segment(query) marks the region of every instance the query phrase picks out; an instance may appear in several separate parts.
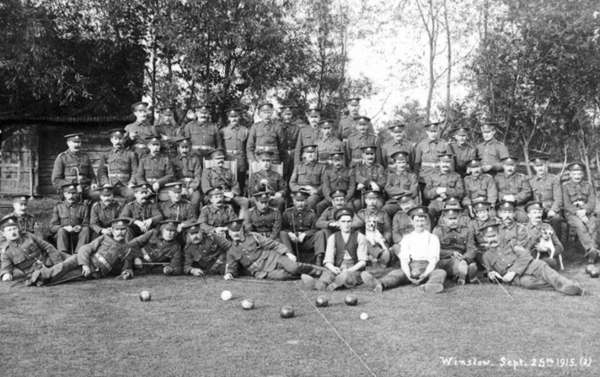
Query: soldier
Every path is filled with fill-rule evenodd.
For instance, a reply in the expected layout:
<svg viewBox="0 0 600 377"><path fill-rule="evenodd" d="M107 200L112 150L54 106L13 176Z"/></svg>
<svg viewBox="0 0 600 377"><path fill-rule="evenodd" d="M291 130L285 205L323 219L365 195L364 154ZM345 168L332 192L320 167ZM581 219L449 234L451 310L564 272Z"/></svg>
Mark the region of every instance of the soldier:
<svg viewBox="0 0 600 377"><path fill-rule="evenodd" d="M315 142L317 148L318 162L324 164L330 164L330 157L333 152L339 151L343 151L343 143L338 139L332 135L333 120L322 120L319 124L321 131L321 135ZM342 161L344 166L346 165L343 161L343 154L342 156Z"/></svg>
<svg viewBox="0 0 600 377"><path fill-rule="evenodd" d="M507 243L512 240L516 241L519 245L524 246L527 241L527 233L524 225L516 222L514 218L514 214L516 206L514 202L504 201L498 204L497 212L501 222L499 225L499 240L501 244Z"/></svg>
<svg viewBox="0 0 600 377"><path fill-rule="evenodd" d="M360 116L359 112L360 110L360 102L361 98L356 97L354 98L349 98L347 101L348 115L344 116L340 121L338 127L340 137L345 144L352 133L357 132L356 121ZM374 133L373 127L369 122L368 132Z"/></svg>
<svg viewBox="0 0 600 377"><path fill-rule="evenodd" d="M133 192L131 188L134 184L134 175L138 170L138 158L135 153L124 149L123 140L126 131L120 129L113 129L108 131L111 135L110 140L113 146L112 149L101 156L98 169L98 181L100 186L111 186L113 193L122 197L128 202L135 199Z"/></svg>
<svg viewBox="0 0 600 377"><path fill-rule="evenodd" d="M282 121L281 126L283 137L283 145L284 157L282 158L283 166L283 176L285 181L288 183L294 168L295 149L298 140L300 129L305 126L304 122L298 123L293 121L294 112L292 111L297 107L288 105L285 105L280 108Z"/></svg>
<svg viewBox="0 0 600 377"><path fill-rule="evenodd" d="M498 198L498 194L495 179L490 175L482 172L481 162L481 158L473 158L467 165L467 171L468 175L464 178L465 195L462 201L463 206L465 206L468 211L471 218L475 217L472 207L474 202L479 201L484 201L488 202L494 207Z"/></svg>
<svg viewBox="0 0 600 377"><path fill-rule="evenodd" d="M90 218L89 206L81 203L76 183L64 185L61 187L65 197L64 201L57 203L54 207L50 224L50 233L56 236L57 248L60 252L71 254L76 253L80 247L90 242L91 236L91 230L89 226ZM75 248L72 247L75 243Z"/></svg>
<svg viewBox="0 0 600 377"><path fill-rule="evenodd" d="M364 284L378 293L403 285L411 284L418 286L421 291L427 293L439 293L443 291L446 274L444 270L436 268L440 257L440 242L438 238L425 229L428 213L428 208L422 206L411 209L409 214L414 227L413 231L402 239L399 252L400 268L390 272L381 279L377 279L366 271L360 274Z"/></svg>
<svg viewBox="0 0 600 377"><path fill-rule="evenodd" d="M246 174L248 171L248 161L246 151L249 134L248 129L240 124L241 114L242 110L238 108L231 108L225 111L228 119L228 125L219 131L220 136L223 141L224 148L227 154L226 161L234 161L237 165L237 180L240 186L241 192L244 192L246 181Z"/></svg>
<svg viewBox="0 0 600 377"><path fill-rule="evenodd" d="M325 254L327 241L329 237L336 231L340 229L340 224L335 219L335 214L337 210L347 206L347 192L344 190L335 190L330 195L332 199L332 205L325 210L317 220L315 225L318 230L315 235L314 247L316 256L316 264L319 268L323 266L323 259Z"/></svg>
<svg viewBox="0 0 600 377"><path fill-rule="evenodd" d="M141 158L139 162L138 170L135 176L135 180L136 184L149 183L159 200L167 200L168 196L160 190L168 183L174 180L174 171L172 162L168 157L160 152L160 138L157 136L151 136L146 138L150 152L150 153Z"/></svg>
<svg viewBox="0 0 600 377"><path fill-rule="evenodd" d="M202 174L202 190L206 193L212 188L217 187L221 189L226 204L235 204L240 210L240 218L246 218L249 205L249 200L241 195L241 191L237 180L230 169L224 167L224 163L226 156L225 150L221 149L216 149L211 151L209 157L213 159L214 165L209 168L204 170Z"/></svg>
<svg viewBox="0 0 600 377"><path fill-rule="evenodd" d="M408 152L404 151L397 151L392 156L392 158L396 163L388 169L385 187L385 192L389 198L382 210L386 212L390 218L393 218L400 209L400 205L398 204L398 200L402 195L407 194L414 200L418 200L418 179L416 175L409 170L409 164L410 156Z"/></svg>
<svg viewBox="0 0 600 377"><path fill-rule="evenodd" d="M392 230L391 219L386 212L378 209L377 204L381 194L376 191L368 191L365 195L366 208L359 211L355 214L352 223L352 227L367 236L367 251L369 255L378 260L384 265L387 265L390 259L389 245L392 245Z"/></svg>
<svg viewBox="0 0 600 377"><path fill-rule="evenodd" d="M478 157L476 148L467 142L467 138L469 134L467 128L460 128L455 131L453 136L456 141L449 143L449 150L454 156L454 170L464 178L468 173L468 163L472 161Z"/></svg>
<svg viewBox="0 0 600 377"><path fill-rule="evenodd" d="M350 168L360 164L363 160L362 154L363 152L363 147L370 146L375 146L375 160L377 164L382 165L382 157L379 138L375 134L368 131L370 122L370 118L362 116L355 119L356 121L356 131L349 136L346 145L346 159L349 163Z"/></svg>
<svg viewBox="0 0 600 377"><path fill-rule="evenodd" d="M377 146L366 146L361 148L362 152L362 161L354 167L355 175L355 181L357 185L356 193L357 193L361 196L353 201L353 208L359 210L364 208L364 190L371 190L383 192L386 183L387 175L384 167L375 162L376 156ZM382 208L385 202L382 197L378 198L377 207Z"/></svg>
<svg viewBox="0 0 600 377"><path fill-rule="evenodd" d="M0 229L5 242L0 248L0 264L2 267L0 274L2 281L12 281L15 268L19 269L28 279L34 271L45 266L50 267L63 261L68 255L59 253L52 245L38 237L22 229L19 224L18 218L11 213L0 220Z"/></svg>
<svg viewBox="0 0 600 377"><path fill-rule="evenodd" d="M483 252L485 248L485 243L483 234L478 230L487 225L492 224L498 223L496 219L490 215L490 210L491 204L488 202L478 202L473 205L473 209L476 217L470 221L468 226L474 237L475 244L480 252Z"/></svg>
<svg viewBox="0 0 600 377"><path fill-rule="evenodd" d="M277 208L281 214L285 209L288 186L287 181L278 173L272 170L271 171L273 153L268 151L262 151L258 153L261 170L254 172L250 178L250 182L248 188L248 194L252 196L257 192L262 191L267 191L271 197L269 204L272 208ZM250 200L252 205L256 204L253 196Z"/></svg>
<svg viewBox="0 0 600 377"><path fill-rule="evenodd" d="M71 278L82 276L85 278L101 278L111 276L120 276L123 264L129 253L129 248L126 243L125 238L127 228L130 223L130 219L119 218L111 221L112 234L103 235L99 237L92 242L83 246L77 254L70 257L50 268L43 268L34 272L29 281L25 284L36 284L38 287L46 284L55 284L62 281L71 280Z"/></svg>
<svg viewBox="0 0 600 377"><path fill-rule="evenodd" d="M530 161L536 174L529 179L533 194L533 199L542 203L544 208L543 213L543 219L546 219L553 229L558 239L561 239L563 218L561 214L563 206L563 196L560 178L554 175L548 173L548 157L536 157Z"/></svg>
<svg viewBox="0 0 600 377"><path fill-rule="evenodd" d="M21 232L26 232L34 234L36 229L36 221L34 217L27 212L28 202L30 196L26 195L17 194L12 196L13 202L13 207L14 211L8 215L16 217ZM6 240L1 231L0 234L0 245L2 245Z"/></svg>
<svg viewBox="0 0 600 377"><path fill-rule="evenodd" d="M112 234L112 229L111 224L112 220L118 218L122 210L122 206L116 201L114 199L113 187L109 186L105 186L98 188L100 200L94 203L93 204L90 211L90 226L95 235L96 238L102 235L108 235Z"/></svg>
<svg viewBox="0 0 600 377"><path fill-rule="evenodd" d="M168 190L169 200L159 204L159 208L165 220L169 219L182 222L185 221L190 221L192 222L197 220L191 204L188 200L184 199L182 194L183 192L184 182L172 182L165 185Z"/></svg>
<svg viewBox="0 0 600 377"><path fill-rule="evenodd" d="M343 190L347 193L346 202L350 201L354 196L355 188L356 187L354 170L344 166L344 152L340 150L336 151L332 151L330 155L330 159L333 165L324 171L322 177L322 190L324 198L317 206L317 214L318 218L328 207L330 207L333 200L331 196L332 192L339 190ZM352 206L351 202L348 206Z"/></svg>
<svg viewBox="0 0 600 377"><path fill-rule="evenodd" d="M464 185L461 176L457 173L451 171L453 159L453 155L449 153L438 155L439 161L439 171L435 171L425 177L425 182L424 197L430 201L429 205L430 213L436 220L440 216L441 211L444 207L443 200L450 196L456 196L460 198L464 197Z"/></svg>
<svg viewBox="0 0 600 377"><path fill-rule="evenodd" d="M298 279L302 273L317 277L321 276L321 270L309 264L296 262L296 257L282 244L264 237L259 234L246 232L243 228L243 220L239 219L227 223L228 232L229 236L232 240L232 245L227 254L227 259L226 272L224 276L224 280L232 280L239 276L241 268L245 269L250 275L258 279L277 280L285 280Z"/></svg>
<svg viewBox="0 0 600 377"><path fill-rule="evenodd" d="M304 161L294 167L289 186L292 192L305 191L309 196L306 204L311 210L316 211L317 204L322 200L322 177L326 167L316 161L316 145L304 145L302 148L302 155Z"/></svg>
<svg viewBox="0 0 600 377"><path fill-rule="evenodd" d="M202 169L200 159L196 156L190 155L191 143L191 139L184 137L180 137L174 140L179 146L179 153L171 160L174 168L174 179L183 183L182 188L182 196L191 202L191 209L195 218L197 218L199 213L202 200L202 196L200 190Z"/></svg>
<svg viewBox="0 0 600 377"><path fill-rule="evenodd" d="M497 123L489 122L481 124L481 129L483 141L476 146L477 154L482 160L482 168L484 172L494 176L499 172L503 172L503 166L501 162L504 159L510 157L507 147L501 142L496 139L495 138Z"/></svg>
<svg viewBox="0 0 600 377"><path fill-rule="evenodd" d="M584 291L579 285L562 276L542 261L533 259L528 251L521 246L514 243L500 244L498 234L498 224L489 224L480 229L488 246L487 250L483 256L483 263L487 271L487 276L491 281L502 282L519 286L528 289L553 289L567 295L583 295Z"/></svg>
<svg viewBox="0 0 600 377"><path fill-rule="evenodd" d="M131 251L125 261L122 275L125 280L133 278L133 273L132 266L139 270L145 270L146 273L150 273L160 268L163 274L171 276L182 274L182 255L181 246L174 240L181 222L173 220L160 221L160 229L153 229L146 233L128 242Z"/></svg>
<svg viewBox="0 0 600 377"><path fill-rule="evenodd" d="M147 232L154 227L156 227L163 218L156 203L151 202L148 200L150 193L150 185L147 183L141 183L133 187L134 193L136 199L133 201L125 204L121 213L121 217L124 217L134 219L133 223L127 228L127 241Z"/></svg>
<svg viewBox="0 0 600 377"><path fill-rule="evenodd" d="M520 245L529 250L533 258L541 260L545 262L551 267L556 270L558 269L558 263L556 259L564 253L564 248L562 244L555 234L551 230L551 234L546 234L548 239L549 243L541 242L545 232L543 228L542 216L544 207L541 202L534 201L527 204L525 209L529 218L529 222L524 227L527 236L525 244Z"/></svg>
<svg viewBox="0 0 600 377"><path fill-rule="evenodd" d="M461 198L454 196L450 196L443 200L444 204L443 209L455 209L459 211L458 220L460 226L467 226L471 220L470 216L465 213L462 209L461 204ZM446 225L444 213L438 219L437 225L442 226Z"/></svg>
<svg viewBox="0 0 600 377"><path fill-rule="evenodd" d="M418 143L415 148L415 172L419 178L421 189L423 190L425 186L425 179L435 172L439 165L439 155L451 153L447 142L439 138L439 124L442 122L434 122L424 126L427 136L428 137Z"/></svg>
<svg viewBox="0 0 600 377"><path fill-rule="evenodd" d="M148 120L148 103L144 102L137 102L131 106L134 115L136 119L136 122L130 124L125 127L125 135L123 141L123 146L136 154L139 161L143 156L149 153L146 138L155 134L155 128Z"/></svg>
<svg viewBox="0 0 600 377"><path fill-rule="evenodd" d="M85 153L81 152L81 137L83 133L65 135L65 139L67 140L68 150L59 154L55 160L52 175L52 182L60 196L60 188L76 181L78 189L82 194L83 199L91 199L93 202L99 199L98 195L92 191L97 187L97 180L89 156Z"/></svg>
<svg viewBox="0 0 600 377"><path fill-rule="evenodd" d="M306 253L310 252L314 252L316 230L315 226L317 218L316 214L312 209L308 208L307 201L307 194L300 191L293 193L294 207L286 209L282 216L282 230L280 233L281 243L291 251L295 250L296 254L302 252Z"/></svg>
<svg viewBox="0 0 600 377"><path fill-rule="evenodd" d="M585 165L581 163L572 163L567 168L570 174L570 180L564 183L562 187L564 207L565 213L569 226L575 229L579 240L585 251L585 255L588 259L588 264L594 264L600 252L598 248L596 239L597 235L597 216L595 211L596 203L596 196L595 191L590 182L583 180L584 176Z"/></svg>
<svg viewBox="0 0 600 377"><path fill-rule="evenodd" d="M249 232L259 233L263 236L271 239L280 242L280 232L282 228L282 217L281 212L268 206L271 199L269 192L263 192L254 193L255 202L256 206L249 211L248 218L245 219L244 228Z"/></svg>
<svg viewBox="0 0 600 377"><path fill-rule="evenodd" d="M279 164L281 160L281 156L284 155L283 148L283 142L284 138L282 130L279 124L272 119L273 105L269 103L263 103L259 105L259 114L261 120L253 125L250 130L247 143L247 154L250 164L258 161L257 152L262 151L269 151L273 153L273 163Z"/></svg>
<svg viewBox="0 0 600 377"><path fill-rule="evenodd" d="M477 252L476 248L474 244L473 233L465 226L459 225L459 218L460 210L456 209L443 209L444 216L446 220L444 225L441 225L435 228L432 233L437 236L440 242L440 258L437 267L446 271L448 278L457 278L458 284L462 284L476 282L477 266L474 262Z"/></svg>
<svg viewBox="0 0 600 377"><path fill-rule="evenodd" d="M384 143L381 148L382 150L382 157L383 165L386 169L394 165L395 162L393 156L398 152L407 152L407 160L408 170L414 170L415 153L415 149L412 143L404 139L405 137L405 124L396 124L389 127L388 128L392 135L392 139Z"/></svg>
<svg viewBox="0 0 600 377"><path fill-rule="evenodd" d="M532 199L532 191L529 183L529 179L523 174L515 172L516 166L518 160L513 157L508 157L503 159L502 158L503 173L499 174L494 177L497 187L499 200L504 201L511 201L516 203L515 217L518 222L525 223L529 220L524 210L524 205Z"/></svg>
<svg viewBox="0 0 600 377"><path fill-rule="evenodd" d="M324 262L326 269L318 280L308 275L302 275L301 277L305 285L308 289L312 289L333 291L341 287L352 288L362 283L361 272L365 270L368 259L366 240L364 235L352 229L352 225L353 211L347 208L343 208L335 211L335 219L339 226L340 230L327 238L327 243Z"/></svg>
<svg viewBox="0 0 600 377"><path fill-rule="evenodd" d="M236 214L231 207L224 204L223 191L218 187L207 190L207 193L210 203L202 208L199 218L202 230L207 233L216 233L216 234L224 237L227 230L225 224L228 222L237 218Z"/></svg>
<svg viewBox="0 0 600 377"><path fill-rule="evenodd" d="M309 126L301 128L298 134L297 143L295 148L294 161L294 165L296 166L302 162L302 151L305 146L314 145L317 147L317 142L320 138L321 132L319 125L321 121L321 109L316 108L306 110L306 115L309 121Z"/></svg>
<svg viewBox="0 0 600 377"><path fill-rule="evenodd" d="M197 120L188 123L180 131L180 135L191 139L192 149L202 164L212 150L224 147L217 125L210 122L210 115L211 105L207 103L200 103L195 106Z"/></svg>
<svg viewBox="0 0 600 377"><path fill-rule="evenodd" d="M199 222L194 223L186 223L182 224L182 230L187 234L185 247L183 253L184 262L183 267L183 273L186 275L192 275L198 277L204 277L205 274L218 275L224 275L225 271L227 251L231 248L231 242L224 238L212 233L207 233L202 230Z"/></svg>
<svg viewBox="0 0 600 377"><path fill-rule="evenodd" d="M161 136L161 151L171 158L175 157L177 154L177 144L175 140L179 137L180 128L175 119L175 105L164 105L159 108L159 115L156 117L154 125L156 133Z"/></svg>

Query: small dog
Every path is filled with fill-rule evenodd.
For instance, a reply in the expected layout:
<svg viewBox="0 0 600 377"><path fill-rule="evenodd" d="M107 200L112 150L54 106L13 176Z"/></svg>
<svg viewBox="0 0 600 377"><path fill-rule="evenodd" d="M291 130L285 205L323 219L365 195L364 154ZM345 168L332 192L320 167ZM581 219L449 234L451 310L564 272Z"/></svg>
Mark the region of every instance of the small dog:
<svg viewBox="0 0 600 377"><path fill-rule="evenodd" d="M541 231L541 237L537 245L550 250L546 252L542 252L538 251L536 259L539 259L541 255L544 257L546 256L551 259L553 258L556 251L555 245L554 245L552 240L552 236L554 232L553 228L547 223L543 223ZM558 255L559 262L562 270L564 270L564 268L561 255Z"/></svg>
<svg viewBox="0 0 600 377"><path fill-rule="evenodd" d="M374 246L378 245L384 250L389 251L386 244L386 241L382 235L377 228L378 220L377 216L373 215L369 215L365 221L365 236L367 240L370 244Z"/></svg>

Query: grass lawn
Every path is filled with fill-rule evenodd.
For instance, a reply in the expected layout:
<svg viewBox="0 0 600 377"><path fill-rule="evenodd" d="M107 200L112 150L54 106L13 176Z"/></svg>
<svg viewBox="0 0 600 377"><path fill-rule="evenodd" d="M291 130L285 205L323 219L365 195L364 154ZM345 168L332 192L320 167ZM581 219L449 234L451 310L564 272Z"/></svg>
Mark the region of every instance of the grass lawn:
<svg viewBox="0 0 600 377"><path fill-rule="evenodd" d="M530 291L514 287L505 287L515 300L511 300L498 286L488 283L459 287L449 283L445 293L426 296L413 287L404 287L377 294L361 286L351 291L360 299L357 307L348 307L343 303L347 290L326 294L331 306L317 310L312 305L320 292L303 290L302 282L256 283L244 281L227 282L217 277L207 277L207 283L192 277L139 276L127 282L113 279L79 282L40 288L0 282L0 376L287 376L596 376L600 375L600 344L598 326L600 279L592 279L583 272L582 256L567 252L565 275L580 282L593 295L581 297L568 297L555 292ZM284 304L294 306L296 317L282 320L278 312ZM138 295L143 289L152 292L152 302L140 302ZM243 310L240 303L245 298L254 299L255 310ZM219 298L222 290L230 290L234 297L226 303ZM43 206L34 208L42 217L50 214ZM358 318L363 311L371 316L367 321ZM469 364L490 363L486 365L460 365Z"/></svg>

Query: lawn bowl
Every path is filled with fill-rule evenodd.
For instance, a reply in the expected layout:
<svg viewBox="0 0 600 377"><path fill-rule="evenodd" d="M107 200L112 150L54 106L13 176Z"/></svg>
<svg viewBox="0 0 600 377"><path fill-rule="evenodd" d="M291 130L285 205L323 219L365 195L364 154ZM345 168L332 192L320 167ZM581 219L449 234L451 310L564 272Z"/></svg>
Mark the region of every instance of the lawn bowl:
<svg viewBox="0 0 600 377"><path fill-rule="evenodd" d="M281 317L286 319L295 317L294 316L294 309L290 306L285 306L281 308L280 315Z"/></svg>
<svg viewBox="0 0 600 377"><path fill-rule="evenodd" d="M244 299L241 304L244 310L250 310L254 308L254 303L253 301L249 299Z"/></svg>
<svg viewBox="0 0 600 377"><path fill-rule="evenodd" d="M329 302L328 303L328 299L324 296L318 296L316 300L316 306L319 307L327 307Z"/></svg>
<svg viewBox="0 0 600 377"><path fill-rule="evenodd" d="M141 292L139 296L140 300L140 301L145 302L151 301L151 295L147 290L146 292L145 290Z"/></svg>
<svg viewBox="0 0 600 377"><path fill-rule="evenodd" d="M226 290L221 293L221 298L223 301L227 301L231 299L232 297L232 293L230 291Z"/></svg>
<svg viewBox="0 0 600 377"><path fill-rule="evenodd" d="M593 268L589 273L592 278L598 278L600 275L600 270L598 268L594 267Z"/></svg>
<svg viewBox="0 0 600 377"><path fill-rule="evenodd" d="M345 298L345 301L346 305L351 306L355 306L358 304L358 300L356 296L352 294L348 294Z"/></svg>

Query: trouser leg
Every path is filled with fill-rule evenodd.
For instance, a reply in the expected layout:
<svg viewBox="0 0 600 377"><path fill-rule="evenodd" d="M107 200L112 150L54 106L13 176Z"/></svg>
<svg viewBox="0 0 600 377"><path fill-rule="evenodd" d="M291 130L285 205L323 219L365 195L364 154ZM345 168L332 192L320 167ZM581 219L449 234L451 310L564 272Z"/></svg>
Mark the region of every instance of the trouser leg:
<svg viewBox="0 0 600 377"><path fill-rule="evenodd" d="M285 209L286 200L282 197L279 197L275 198L275 197L271 199L269 203L270 207L277 209L280 213L283 213Z"/></svg>
<svg viewBox="0 0 600 377"><path fill-rule="evenodd" d="M72 255L65 260L61 263L57 264L50 268L44 267L38 271L39 275L36 280L38 281L40 280L47 284L59 281L67 278L71 276L66 276L72 272L72 276L76 276L77 275L81 275L81 271L79 267L77 257L76 255Z"/></svg>
<svg viewBox="0 0 600 377"><path fill-rule="evenodd" d="M326 199L324 199L318 203L316 209L317 207L316 213L318 219L324 211L329 207L331 206L331 202Z"/></svg>
<svg viewBox="0 0 600 377"><path fill-rule="evenodd" d="M322 200L321 196L317 194L318 195L310 195L308 199L306 201L306 206L316 212L317 212L317 207L318 203Z"/></svg>
<svg viewBox="0 0 600 377"><path fill-rule="evenodd" d="M399 212L401 208L400 207L397 203L393 202L391 203L386 203L382 208L383 211L387 213L391 220L393 218L397 212Z"/></svg>
<svg viewBox="0 0 600 377"><path fill-rule="evenodd" d="M202 202L202 197L201 193L197 190L195 190L189 198L191 206L192 211L192 215L193 215L195 219L198 219L200 211L200 207Z"/></svg>
<svg viewBox="0 0 600 377"><path fill-rule="evenodd" d="M380 280L383 286L386 290L389 289L396 288L396 287L410 283L407 277L401 269L397 269L390 272L379 280Z"/></svg>
<svg viewBox="0 0 600 377"><path fill-rule="evenodd" d="M570 214L567 215L567 220L570 227L574 228L577 234L578 238L586 252L593 248L597 248L595 240L595 233L593 237L590 233L588 228L578 216ZM595 231L595 224L592 224L592 227ZM590 216L590 221L592 221Z"/></svg>
<svg viewBox="0 0 600 377"><path fill-rule="evenodd" d="M71 242L70 233L65 230L65 228L61 228L57 231L56 235L56 239L57 249L58 251L67 253L72 254L75 252L71 248Z"/></svg>
<svg viewBox="0 0 600 377"><path fill-rule="evenodd" d="M433 216L436 221L440 216L444 205L442 201L440 200L431 200L428 206L430 215Z"/></svg>
<svg viewBox="0 0 600 377"><path fill-rule="evenodd" d="M77 242L76 246L75 253L78 252L81 247L91 241L91 236L92 230L88 227L83 227L79 233L77 235Z"/></svg>

